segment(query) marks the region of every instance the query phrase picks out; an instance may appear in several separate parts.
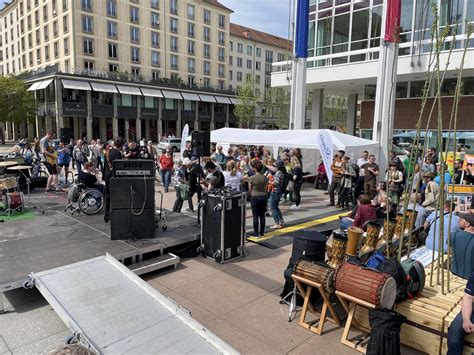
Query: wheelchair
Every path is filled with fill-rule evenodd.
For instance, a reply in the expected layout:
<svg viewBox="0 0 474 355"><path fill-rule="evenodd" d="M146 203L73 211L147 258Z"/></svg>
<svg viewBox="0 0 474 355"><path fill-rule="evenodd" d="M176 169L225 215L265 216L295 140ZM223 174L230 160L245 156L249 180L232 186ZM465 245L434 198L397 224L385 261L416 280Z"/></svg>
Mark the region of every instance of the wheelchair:
<svg viewBox="0 0 474 355"><path fill-rule="evenodd" d="M86 188L84 184L78 180L76 175L74 182L70 187L68 194L68 204L64 210L65 211L72 210L71 215L82 212L87 215L93 215L97 214L102 210L104 203L104 197L101 191L97 189L93 188Z"/></svg>

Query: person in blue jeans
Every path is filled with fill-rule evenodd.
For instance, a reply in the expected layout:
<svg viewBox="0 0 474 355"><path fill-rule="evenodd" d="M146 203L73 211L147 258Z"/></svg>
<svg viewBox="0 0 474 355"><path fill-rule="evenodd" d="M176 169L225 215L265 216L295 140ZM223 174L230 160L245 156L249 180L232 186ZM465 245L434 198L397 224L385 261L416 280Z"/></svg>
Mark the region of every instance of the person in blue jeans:
<svg viewBox="0 0 474 355"><path fill-rule="evenodd" d="M473 310L474 294L474 271L470 276L466 287L461 306L461 311L452 322L448 330L448 355L457 355L463 353L464 343L464 337L468 334L474 333L474 315L472 311Z"/></svg>
<svg viewBox="0 0 474 355"><path fill-rule="evenodd" d="M273 171L273 190L270 195L270 199L269 203L271 212L275 222L275 224L269 228L276 229L280 229L284 226L284 222L281 211L279 208L279 204L283 193L283 188L286 171L283 161L279 159L275 163L275 167L267 166L267 168Z"/></svg>

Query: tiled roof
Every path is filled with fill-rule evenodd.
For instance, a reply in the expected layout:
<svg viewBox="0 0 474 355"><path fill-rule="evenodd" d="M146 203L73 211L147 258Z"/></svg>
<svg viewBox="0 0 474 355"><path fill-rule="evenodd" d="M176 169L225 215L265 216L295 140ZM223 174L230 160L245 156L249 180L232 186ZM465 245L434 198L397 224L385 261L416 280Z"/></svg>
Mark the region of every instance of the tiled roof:
<svg viewBox="0 0 474 355"><path fill-rule="evenodd" d="M291 49L292 42L284 38L280 37L267 33L247 27L232 23L230 25L230 33L231 35L263 43L284 49Z"/></svg>

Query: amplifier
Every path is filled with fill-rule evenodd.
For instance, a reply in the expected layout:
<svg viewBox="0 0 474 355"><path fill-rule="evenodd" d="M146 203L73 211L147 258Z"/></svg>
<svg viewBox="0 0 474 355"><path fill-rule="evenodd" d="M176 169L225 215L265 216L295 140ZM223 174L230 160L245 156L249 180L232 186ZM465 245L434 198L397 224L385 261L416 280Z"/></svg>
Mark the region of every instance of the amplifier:
<svg viewBox="0 0 474 355"><path fill-rule="evenodd" d="M135 210L144 208L155 209L155 181L153 177L110 177L110 209L129 209L131 208Z"/></svg>
<svg viewBox="0 0 474 355"><path fill-rule="evenodd" d="M112 162L114 173L114 175L118 177L141 176L148 176L153 177L155 174L155 166L153 160L145 159L133 159L129 160L119 159Z"/></svg>
<svg viewBox="0 0 474 355"><path fill-rule="evenodd" d="M242 256L244 252L245 220L245 195L239 192L233 190L231 195L228 191L218 190L214 190L203 197L203 201L200 203L201 213L201 245L200 250L205 257L215 260L216 262L223 263Z"/></svg>
<svg viewBox="0 0 474 355"><path fill-rule="evenodd" d="M144 239L150 239L155 237L155 208L151 209L144 209L140 215L133 214L131 209L111 209L110 215L111 235L112 240ZM136 214L141 211L135 211Z"/></svg>

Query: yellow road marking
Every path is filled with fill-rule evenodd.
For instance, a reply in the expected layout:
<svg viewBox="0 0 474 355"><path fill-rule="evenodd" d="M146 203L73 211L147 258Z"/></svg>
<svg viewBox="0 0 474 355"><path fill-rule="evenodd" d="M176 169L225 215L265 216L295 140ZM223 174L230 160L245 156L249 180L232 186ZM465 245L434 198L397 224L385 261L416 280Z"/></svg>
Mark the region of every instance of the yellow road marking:
<svg viewBox="0 0 474 355"><path fill-rule="evenodd" d="M339 219L339 217L348 215L348 212L345 212L314 220L288 227L276 230L265 234L265 236L259 238L251 237L247 238L247 240L258 243L259 242L265 241L272 238L276 236L287 234L293 232L318 225L329 222Z"/></svg>

